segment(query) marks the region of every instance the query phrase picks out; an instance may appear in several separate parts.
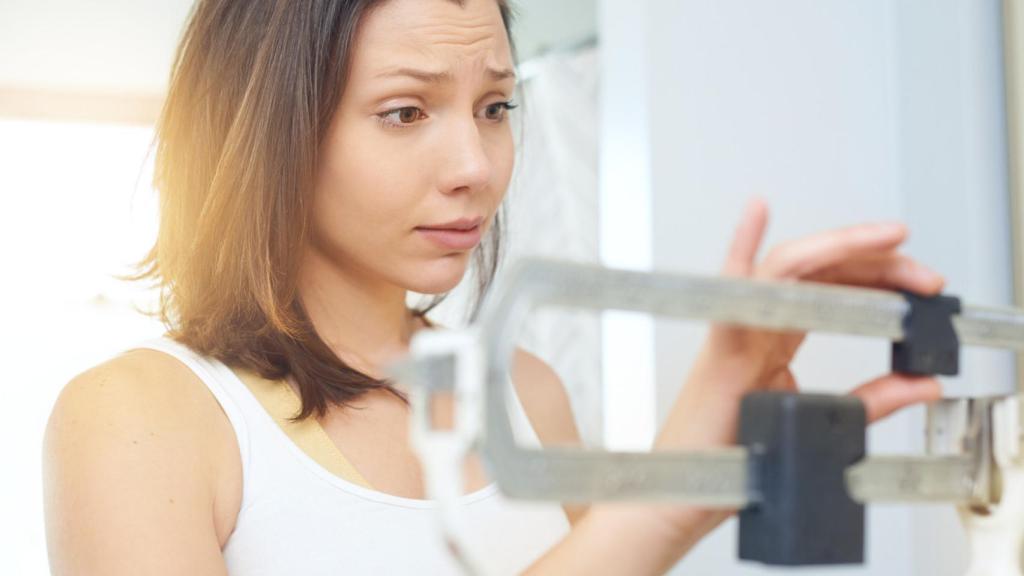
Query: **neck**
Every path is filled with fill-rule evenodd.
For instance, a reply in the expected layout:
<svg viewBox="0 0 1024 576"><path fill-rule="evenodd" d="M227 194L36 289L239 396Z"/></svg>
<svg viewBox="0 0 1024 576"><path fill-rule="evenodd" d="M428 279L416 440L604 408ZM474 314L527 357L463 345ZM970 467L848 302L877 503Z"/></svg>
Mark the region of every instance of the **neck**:
<svg viewBox="0 0 1024 576"><path fill-rule="evenodd" d="M299 275L299 292L307 314L321 338L346 364L371 376L383 378L382 370L388 362L407 353L410 339L415 329L414 319L406 304L406 289L378 278L367 278L351 271L341 270L316 249L308 251Z"/></svg>

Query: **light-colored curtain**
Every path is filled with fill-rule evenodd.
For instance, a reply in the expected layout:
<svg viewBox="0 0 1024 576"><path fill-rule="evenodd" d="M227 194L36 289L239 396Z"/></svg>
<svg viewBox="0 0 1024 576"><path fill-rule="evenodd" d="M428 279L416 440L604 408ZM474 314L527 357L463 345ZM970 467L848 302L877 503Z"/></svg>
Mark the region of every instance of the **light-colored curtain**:
<svg viewBox="0 0 1024 576"><path fill-rule="evenodd" d="M597 263L599 253L598 234L598 61L596 49L588 48L579 51L556 53L523 67L523 120L519 169L509 193L509 230L510 260L528 255ZM589 444L599 441L601 432L600 320L597 314L583 312L554 311L537 313L520 340L522 346L543 358L559 373L569 393L581 433Z"/></svg>

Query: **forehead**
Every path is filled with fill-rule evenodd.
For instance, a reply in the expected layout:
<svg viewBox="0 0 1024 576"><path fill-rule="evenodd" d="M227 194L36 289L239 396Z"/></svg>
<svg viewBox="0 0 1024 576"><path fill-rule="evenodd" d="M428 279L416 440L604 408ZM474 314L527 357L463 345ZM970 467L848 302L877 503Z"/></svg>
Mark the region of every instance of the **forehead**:
<svg viewBox="0 0 1024 576"><path fill-rule="evenodd" d="M512 65L511 50L497 0L464 0L462 5L451 0L389 0L366 14L361 22L352 54L352 75L373 74L395 65L418 64L432 68L474 65L508 68Z"/></svg>

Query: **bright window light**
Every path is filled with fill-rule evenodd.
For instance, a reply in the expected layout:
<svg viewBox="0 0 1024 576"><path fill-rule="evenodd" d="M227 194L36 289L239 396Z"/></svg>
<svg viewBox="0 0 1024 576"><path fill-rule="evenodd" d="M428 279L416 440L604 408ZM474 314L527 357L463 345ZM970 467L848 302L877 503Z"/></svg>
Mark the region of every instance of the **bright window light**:
<svg viewBox="0 0 1024 576"><path fill-rule="evenodd" d="M0 215L0 254L4 272L0 290L0 313L5 329L0 336L6 373L4 418L0 419L0 437L8 439L4 446L5 467L0 477L0 531L0 574L48 574L42 507L41 452L43 432L52 404L63 385L73 376L144 339L159 336L163 330L156 321L135 311L134 306L152 306L153 292L113 278L130 270L130 264L143 256L155 238L157 201L151 188L152 166L149 150L153 134L152 127L139 127L0 120L0 189L4 203Z"/></svg>

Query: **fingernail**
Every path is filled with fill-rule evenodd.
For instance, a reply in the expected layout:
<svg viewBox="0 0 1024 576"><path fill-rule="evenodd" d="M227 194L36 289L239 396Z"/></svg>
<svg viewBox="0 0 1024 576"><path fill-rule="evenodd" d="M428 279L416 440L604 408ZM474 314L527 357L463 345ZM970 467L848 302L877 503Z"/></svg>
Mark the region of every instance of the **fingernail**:
<svg viewBox="0 0 1024 576"><path fill-rule="evenodd" d="M919 279L924 283L935 284L944 284L945 282L944 278L939 274L927 268L920 266L919 265L916 274Z"/></svg>
<svg viewBox="0 0 1024 576"><path fill-rule="evenodd" d="M906 226L901 223L884 223L877 225L879 232L889 235L894 235L901 234L906 232Z"/></svg>
<svg viewBox="0 0 1024 576"><path fill-rule="evenodd" d="M762 209L765 204L759 197L752 197L748 199L744 211L745 216L750 216Z"/></svg>

